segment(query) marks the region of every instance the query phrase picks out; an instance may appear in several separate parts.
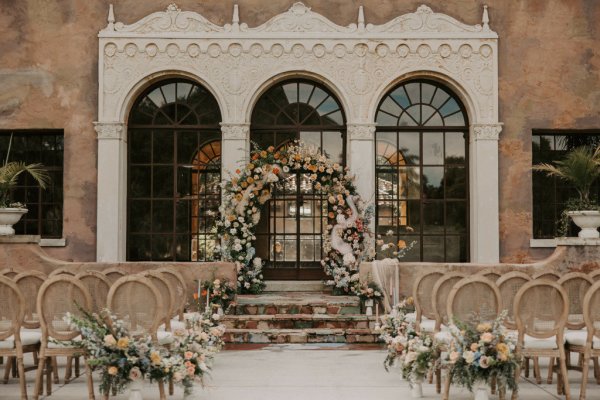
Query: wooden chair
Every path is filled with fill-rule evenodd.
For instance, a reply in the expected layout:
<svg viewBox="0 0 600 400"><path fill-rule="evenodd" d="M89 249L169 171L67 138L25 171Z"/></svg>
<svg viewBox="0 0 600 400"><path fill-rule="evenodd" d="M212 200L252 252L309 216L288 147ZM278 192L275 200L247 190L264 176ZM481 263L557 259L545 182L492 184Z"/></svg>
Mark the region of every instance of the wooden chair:
<svg viewBox="0 0 600 400"><path fill-rule="evenodd" d="M426 332L433 333L435 329L435 315L433 309L433 298L432 294L434 285L444 274L443 272L438 270L425 273L417 278L414 283L413 290L413 297L415 305L416 321L416 329Z"/></svg>
<svg viewBox="0 0 600 400"><path fill-rule="evenodd" d="M160 292L149 278L139 274L125 276L117 280L111 287L108 296L108 307L111 312L124 322L131 335L137 337L144 335L149 334L154 342L158 342L158 328L164 318L164 303ZM166 400L164 384L162 380L158 382L160 397L161 400ZM108 393L103 397L108 400Z"/></svg>
<svg viewBox="0 0 600 400"><path fill-rule="evenodd" d="M532 279L546 279L552 281L557 281L562 277L559 273L551 271L540 271L532 275Z"/></svg>
<svg viewBox="0 0 600 400"><path fill-rule="evenodd" d="M592 271L587 275L595 282L599 280L600 280L600 268Z"/></svg>
<svg viewBox="0 0 600 400"><path fill-rule="evenodd" d="M122 269L118 267L112 267L99 271L102 273L113 283L117 281L120 278L127 275L127 273Z"/></svg>
<svg viewBox="0 0 600 400"><path fill-rule="evenodd" d="M169 282L163 275L162 273L155 270L151 270L142 273L142 275L150 279L151 281L159 291L163 302L163 308L162 323L158 330L171 331L171 313L173 309L173 305L176 301L174 291Z"/></svg>
<svg viewBox="0 0 600 400"><path fill-rule="evenodd" d="M465 277L464 273L456 272L445 274L445 275L438 279L433 288L432 294L433 300L433 310L435 317L435 339L441 343L448 343L452 337L448 332L442 329L450 325L449 324L447 313L447 303L449 295L454 285ZM436 380L436 389L437 393L441 393L441 369L438 367L435 372Z"/></svg>
<svg viewBox="0 0 600 400"><path fill-rule="evenodd" d="M92 302L90 294L84 284L74 277L67 274L58 274L45 281L40 288L37 299L37 312L40 318L42 337L35 385L34 398L37 400L42 391L44 366L54 357L62 356L67 357L77 357L82 354L82 349L65 344L55 343L49 339L60 341L77 340L81 333L67 324L63 318L69 313L73 315L81 315L79 307L91 311ZM86 361L86 367L88 391L88 399L94 399L92 374L89 366ZM51 368L46 368L46 394L51 396L52 388L52 382L50 378Z"/></svg>
<svg viewBox="0 0 600 400"><path fill-rule="evenodd" d="M108 293L112 284L112 283L103 273L96 271L90 270L78 273L75 277L84 283L90 294L92 299L92 312L98 313L103 309L107 307L107 303Z"/></svg>
<svg viewBox="0 0 600 400"><path fill-rule="evenodd" d="M485 268L476 273L478 274L476 275L480 275L484 276L493 282L495 282L503 275L499 272L498 272L496 268Z"/></svg>
<svg viewBox="0 0 600 400"><path fill-rule="evenodd" d="M583 314L586 328L586 332L580 332L580 341L569 343L569 350L580 353L580 357L583 357L582 374L582 378L580 394L580 400L585 400L587 386L589 365L590 359L596 360L594 365L597 366L597 361L600 356L600 281L596 281L587 292L584 298L583 307ZM598 383L600 383L600 375L595 369L595 377Z"/></svg>
<svg viewBox="0 0 600 400"><path fill-rule="evenodd" d="M70 267L59 267L61 268L54 269L48 276L50 277L62 274L73 276L75 276L77 272L72 268Z"/></svg>
<svg viewBox="0 0 600 400"><path fill-rule="evenodd" d="M508 329L510 334L517 336L517 330L516 321L514 317L514 300L517 293L524 284L532 280L531 276L523 272L518 271L514 271L503 275L496 281L496 284L499 288L504 309L507 311L507 316L504 322L504 326ZM536 358L533 359L534 365L533 372L537 383L541 385L541 374L539 366L539 360ZM524 362L525 376L529 378L529 368L530 360L526 359Z"/></svg>
<svg viewBox="0 0 600 400"><path fill-rule="evenodd" d="M0 276L4 276L9 278L10 279L14 278L20 272L11 267L8 268L5 268L1 270L0 271Z"/></svg>
<svg viewBox="0 0 600 400"><path fill-rule="evenodd" d="M590 289L594 282L588 274L577 272L566 273L558 282L566 291L569 301L569 312L566 324L567 330L565 334L567 345L566 360L568 368L572 368L570 364L570 353L569 349L571 344L570 339L574 341L575 344L579 343L579 332L584 329L586 325L584 320L583 309L584 298L588 290ZM554 361L553 359L549 365L548 383L552 383ZM579 367L573 367L573 369L582 369ZM578 359L581 363L582 358Z"/></svg>
<svg viewBox="0 0 600 400"><path fill-rule="evenodd" d="M514 313L518 331L517 353L524 357L546 357L558 359L560 368L557 389L558 394L565 394L567 400L570 400L570 390L567 372L564 331L568 316L569 301L567 292L560 284L544 279L537 279L524 284L516 295L514 305ZM520 375L520 367L516 373L517 380ZM519 395L514 391L513 400Z"/></svg>
<svg viewBox="0 0 600 400"><path fill-rule="evenodd" d="M186 282L182 275L173 267L161 267L155 271L162 273L164 278L168 281L174 290L175 300L172 311L172 316L178 315L179 321L184 322L184 318L183 314L187 303L187 287Z"/></svg>
<svg viewBox="0 0 600 400"><path fill-rule="evenodd" d="M447 318L450 323L456 319L464 323L474 326L474 327L483 322L493 322L503 310L500 292L495 283L491 281L484 276L476 274L462 279L455 284L449 294L447 305ZM448 400L452 375L452 369L449 369L445 382L442 398ZM501 390L500 397L504 398L504 392Z"/></svg>
<svg viewBox="0 0 600 400"><path fill-rule="evenodd" d="M0 276L0 356L15 357L19 375L21 398L23 400L27 399L25 370L23 360L23 356L24 352L36 352L40 342L41 334L32 332L21 332L21 324L25 315L26 305L25 299L15 282L5 276Z"/></svg>

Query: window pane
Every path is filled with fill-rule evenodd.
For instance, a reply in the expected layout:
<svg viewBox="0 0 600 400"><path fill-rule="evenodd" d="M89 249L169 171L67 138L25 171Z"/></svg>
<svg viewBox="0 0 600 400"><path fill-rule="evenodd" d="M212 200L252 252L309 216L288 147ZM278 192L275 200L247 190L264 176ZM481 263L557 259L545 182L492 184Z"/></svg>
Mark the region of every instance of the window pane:
<svg viewBox="0 0 600 400"><path fill-rule="evenodd" d="M440 199L444 198L443 182L444 174L444 167L423 167L423 198L428 199Z"/></svg>
<svg viewBox="0 0 600 400"><path fill-rule="evenodd" d="M444 137L442 132L428 132L423 135L423 164L432 165L439 165L443 164L444 160Z"/></svg>
<svg viewBox="0 0 600 400"><path fill-rule="evenodd" d="M419 134L416 132L398 132L398 142L401 154L405 164L410 164L412 165L419 164L420 158L420 153Z"/></svg>
<svg viewBox="0 0 600 400"><path fill-rule="evenodd" d="M443 262L445 259L445 255L444 236L423 236L423 261L434 262Z"/></svg>
<svg viewBox="0 0 600 400"><path fill-rule="evenodd" d="M440 233L444 232L444 202L428 202L423 204L423 229L424 233Z"/></svg>
<svg viewBox="0 0 600 400"><path fill-rule="evenodd" d="M445 137L445 162L448 164L460 164L465 162L465 142L464 133L460 132L446 132Z"/></svg>

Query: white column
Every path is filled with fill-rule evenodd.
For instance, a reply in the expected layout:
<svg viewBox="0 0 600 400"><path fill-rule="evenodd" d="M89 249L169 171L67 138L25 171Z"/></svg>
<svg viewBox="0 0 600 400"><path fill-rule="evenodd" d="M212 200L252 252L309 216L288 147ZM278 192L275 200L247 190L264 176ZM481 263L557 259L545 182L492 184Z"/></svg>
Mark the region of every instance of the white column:
<svg viewBox="0 0 600 400"><path fill-rule="evenodd" d="M470 223L470 254L471 262L478 263L499 263L499 191L498 168L498 140L503 124L495 124L472 124L470 135Z"/></svg>
<svg viewBox="0 0 600 400"><path fill-rule="evenodd" d="M249 123L223 123L221 123L222 137L221 162L222 162L222 179L227 177L228 173L232 173L238 168L242 167L249 159Z"/></svg>
<svg viewBox="0 0 600 400"><path fill-rule="evenodd" d="M359 194L365 202L374 201L375 189L375 123L347 123L348 143L348 164L350 171L356 178L355 183Z"/></svg>
<svg viewBox="0 0 600 400"><path fill-rule="evenodd" d="M124 123L116 122L94 122L98 143L97 229L97 237L96 260L100 262L108 262L125 261L126 231L126 182L127 178L126 159L126 128Z"/></svg>

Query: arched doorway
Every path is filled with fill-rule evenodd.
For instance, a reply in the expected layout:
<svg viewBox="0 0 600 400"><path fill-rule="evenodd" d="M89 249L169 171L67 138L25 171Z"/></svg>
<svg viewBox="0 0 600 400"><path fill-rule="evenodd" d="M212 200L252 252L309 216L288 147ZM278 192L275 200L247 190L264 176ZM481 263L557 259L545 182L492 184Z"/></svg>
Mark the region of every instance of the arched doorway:
<svg viewBox="0 0 600 400"><path fill-rule="evenodd" d="M184 79L171 79L158 82L143 92L136 101L129 116L128 134L127 239L126 253L128 261L210 261L215 259L215 247L218 242L215 225L220 199L221 157L221 113L215 98L203 87L192 81Z"/></svg>
<svg viewBox="0 0 600 400"><path fill-rule="evenodd" d="M257 230L256 255L266 261L265 279L306 280L325 278L321 264L324 227L328 224L327 205L323 195L314 190L307 176L300 174L289 174L287 178L274 186L272 199L267 202ZM344 113L338 100L332 92L321 84L306 79L294 79L281 82L270 88L259 99L252 113L250 137L262 150L271 147L278 149L297 139L320 148L322 154L345 166L346 121Z"/></svg>
<svg viewBox="0 0 600 400"><path fill-rule="evenodd" d="M376 115L376 233L386 237L386 241L399 243L400 247L415 242L414 246L405 256L405 261L465 262L469 260L469 217L468 154L468 122L466 110L458 97L450 90L436 81L426 80L413 80L399 85L389 91L379 104Z"/></svg>

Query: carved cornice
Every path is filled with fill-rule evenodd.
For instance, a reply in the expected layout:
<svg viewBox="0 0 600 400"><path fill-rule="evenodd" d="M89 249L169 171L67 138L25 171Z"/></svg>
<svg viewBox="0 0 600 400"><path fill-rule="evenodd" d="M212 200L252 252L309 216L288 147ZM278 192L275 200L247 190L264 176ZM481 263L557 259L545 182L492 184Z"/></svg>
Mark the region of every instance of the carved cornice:
<svg viewBox="0 0 600 400"><path fill-rule="evenodd" d="M124 124L117 122L94 122L94 127L97 133L97 140L118 140L123 139L124 129Z"/></svg>
<svg viewBox="0 0 600 400"><path fill-rule="evenodd" d="M246 140L249 136L250 127L248 123L221 123L222 138L225 140Z"/></svg>
<svg viewBox="0 0 600 400"><path fill-rule="evenodd" d="M348 123L347 126L347 130L348 136L350 140L374 140L374 136L376 128L376 124L372 123Z"/></svg>
<svg viewBox="0 0 600 400"><path fill-rule="evenodd" d="M502 124L473 124L471 128L471 141L488 140L499 141L499 135L502 130Z"/></svg>
<svg viewBox="0 0 600 400"><path fill-rule="evenodd" d="M467 25L450 16L435 12L426 5L422 5L413 13L405 14L381 25L365 24L363 6L359 7L357 22L344 26L338 25L322 15L314 12L301 2L296 2L285 12L270 19L263 24L252 28L245 23L240 23L238 8L235 4L231 24L217 25L198 13L179 9L174 3L169 5L165 11L155 12L129 25L115 21L113 9L110 5L107 27L100 32L100 37L137 36L143 34L157 34L162 36L166 34L182 34L186 36L199 34L223 38L242 35L253 37L277 38L304 33L314 34L323 38L330 36L341 37L369 37L387 35L410 37L416 34L420 36L428 34L434 38L441 34L445 36L472 36L493 38L498 36L489 29L489 19L486 6L484 9L482 21L483 25Z"/></svg>

